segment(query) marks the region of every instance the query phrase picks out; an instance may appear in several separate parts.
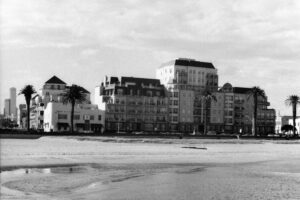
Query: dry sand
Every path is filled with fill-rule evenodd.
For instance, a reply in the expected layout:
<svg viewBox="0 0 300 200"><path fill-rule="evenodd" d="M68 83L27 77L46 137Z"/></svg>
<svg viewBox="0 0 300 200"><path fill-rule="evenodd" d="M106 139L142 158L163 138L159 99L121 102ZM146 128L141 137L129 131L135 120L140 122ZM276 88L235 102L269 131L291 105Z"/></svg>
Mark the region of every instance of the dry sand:
<svg viewBox="0 0 300 200"><path fill-rule="evenodd" d="M1 139L1 188L0 199L297 199L300 199L300 141L222 140L186 139L148 139L77 137L68 138L64 137L43 137L36 140Z"/></svg>

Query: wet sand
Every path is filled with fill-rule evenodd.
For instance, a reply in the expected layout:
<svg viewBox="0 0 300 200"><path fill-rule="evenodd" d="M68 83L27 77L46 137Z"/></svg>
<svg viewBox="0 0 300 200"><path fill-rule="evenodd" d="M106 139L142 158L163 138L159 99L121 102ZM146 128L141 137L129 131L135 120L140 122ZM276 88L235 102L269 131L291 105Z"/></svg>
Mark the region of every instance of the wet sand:
<svg viewBox="0 0 300 200"><path fill-rule="evenodd" d="M1 139L1 199L296 199L300 199L300 193L298 189L300 185L300 143L296 141L280 141L272 142L268 141L206 140L143 139L105 138L78 138L45 137L35 140L17 140Z"/></svg>

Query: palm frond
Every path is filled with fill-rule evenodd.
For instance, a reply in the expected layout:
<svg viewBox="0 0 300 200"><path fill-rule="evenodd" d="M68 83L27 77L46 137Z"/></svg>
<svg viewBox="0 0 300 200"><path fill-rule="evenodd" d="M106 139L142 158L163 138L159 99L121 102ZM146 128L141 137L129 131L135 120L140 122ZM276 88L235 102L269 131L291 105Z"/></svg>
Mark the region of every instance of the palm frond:
<svg viewBox="0 0 300 200"><path fill-rule="evenodd" d="M67 104L68 103L84 103L82 102L86 101L86 96L85 91L81 86L75 85L73 83L73 85L69 87L63 95L63 103Z"/></svg>
<svg viewBox="0 0 300 200"><path fill-rule="evenodd" d="M285 104L288 106L290 106L300 104L300 97L296 95L292 95L288 96L289 97L285 100Z"/></svg>
<svg viewBox="0 0 300 200"><path fill-rule="evenodd" d="M255 86L251 88L247 93L248 93L247 100L251 99L249 98L255 96L259 97L259 96L263 98L266 98L266 95L264 90L257 86Z"/></svg>

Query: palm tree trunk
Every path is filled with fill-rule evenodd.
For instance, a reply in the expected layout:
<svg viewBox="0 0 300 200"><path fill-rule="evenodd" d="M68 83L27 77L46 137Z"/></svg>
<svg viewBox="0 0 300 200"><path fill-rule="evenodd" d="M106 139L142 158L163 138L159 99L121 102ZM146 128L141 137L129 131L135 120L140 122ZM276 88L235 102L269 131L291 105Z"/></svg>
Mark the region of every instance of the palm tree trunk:
<svg viewBox="0 0 300 200"><path fill-rule="evenodd" d="M27 130L29 133L30 127L30 103L27 103Z"/></svg>
<svg viewBox="0 0 300 200"><path fill-rule="evenodd" d="M297 109L297 105L295 104L293 104L293 136L295 136L295 130L296 122L296 118L297 114L296 116Z"/></svg>
<svg viewBox="0 0 300 200"><path fill-rule="evenodd" d="M75 102L72 102L71 105L71 133L73 133L73 126L74 112Z"/></svg>

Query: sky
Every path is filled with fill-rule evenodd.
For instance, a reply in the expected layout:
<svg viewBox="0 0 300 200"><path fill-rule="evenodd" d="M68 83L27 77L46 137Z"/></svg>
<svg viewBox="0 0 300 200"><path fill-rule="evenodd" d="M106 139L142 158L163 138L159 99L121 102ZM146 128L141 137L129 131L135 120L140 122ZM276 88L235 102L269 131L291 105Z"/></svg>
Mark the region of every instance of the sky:
<svg viewBox="0 0 300 200"><path fill-rule="evenodd" d="M284 102L287 97L293 94L300 95L300 0L294 0L188 0L92 0L86 1L76 0L0 0L0 109L3 113L4 98L9 98L9 87L16 87L18 92L25 84L32 84L38 91L46 81L55 75L67 83L81 85L91 92L91 97L93 102L94 88L102 82L104 75L125 76L131 76L155 78L155 71L161 64L179 57L190 58L206 62L212 62L218 70L220 87L227 82L239 87L249 87L258 86L264 89L273 108L283 114L291 114L291 108L286 106ZM23 97L18 96L17 103L24 103Z"/></svg>

